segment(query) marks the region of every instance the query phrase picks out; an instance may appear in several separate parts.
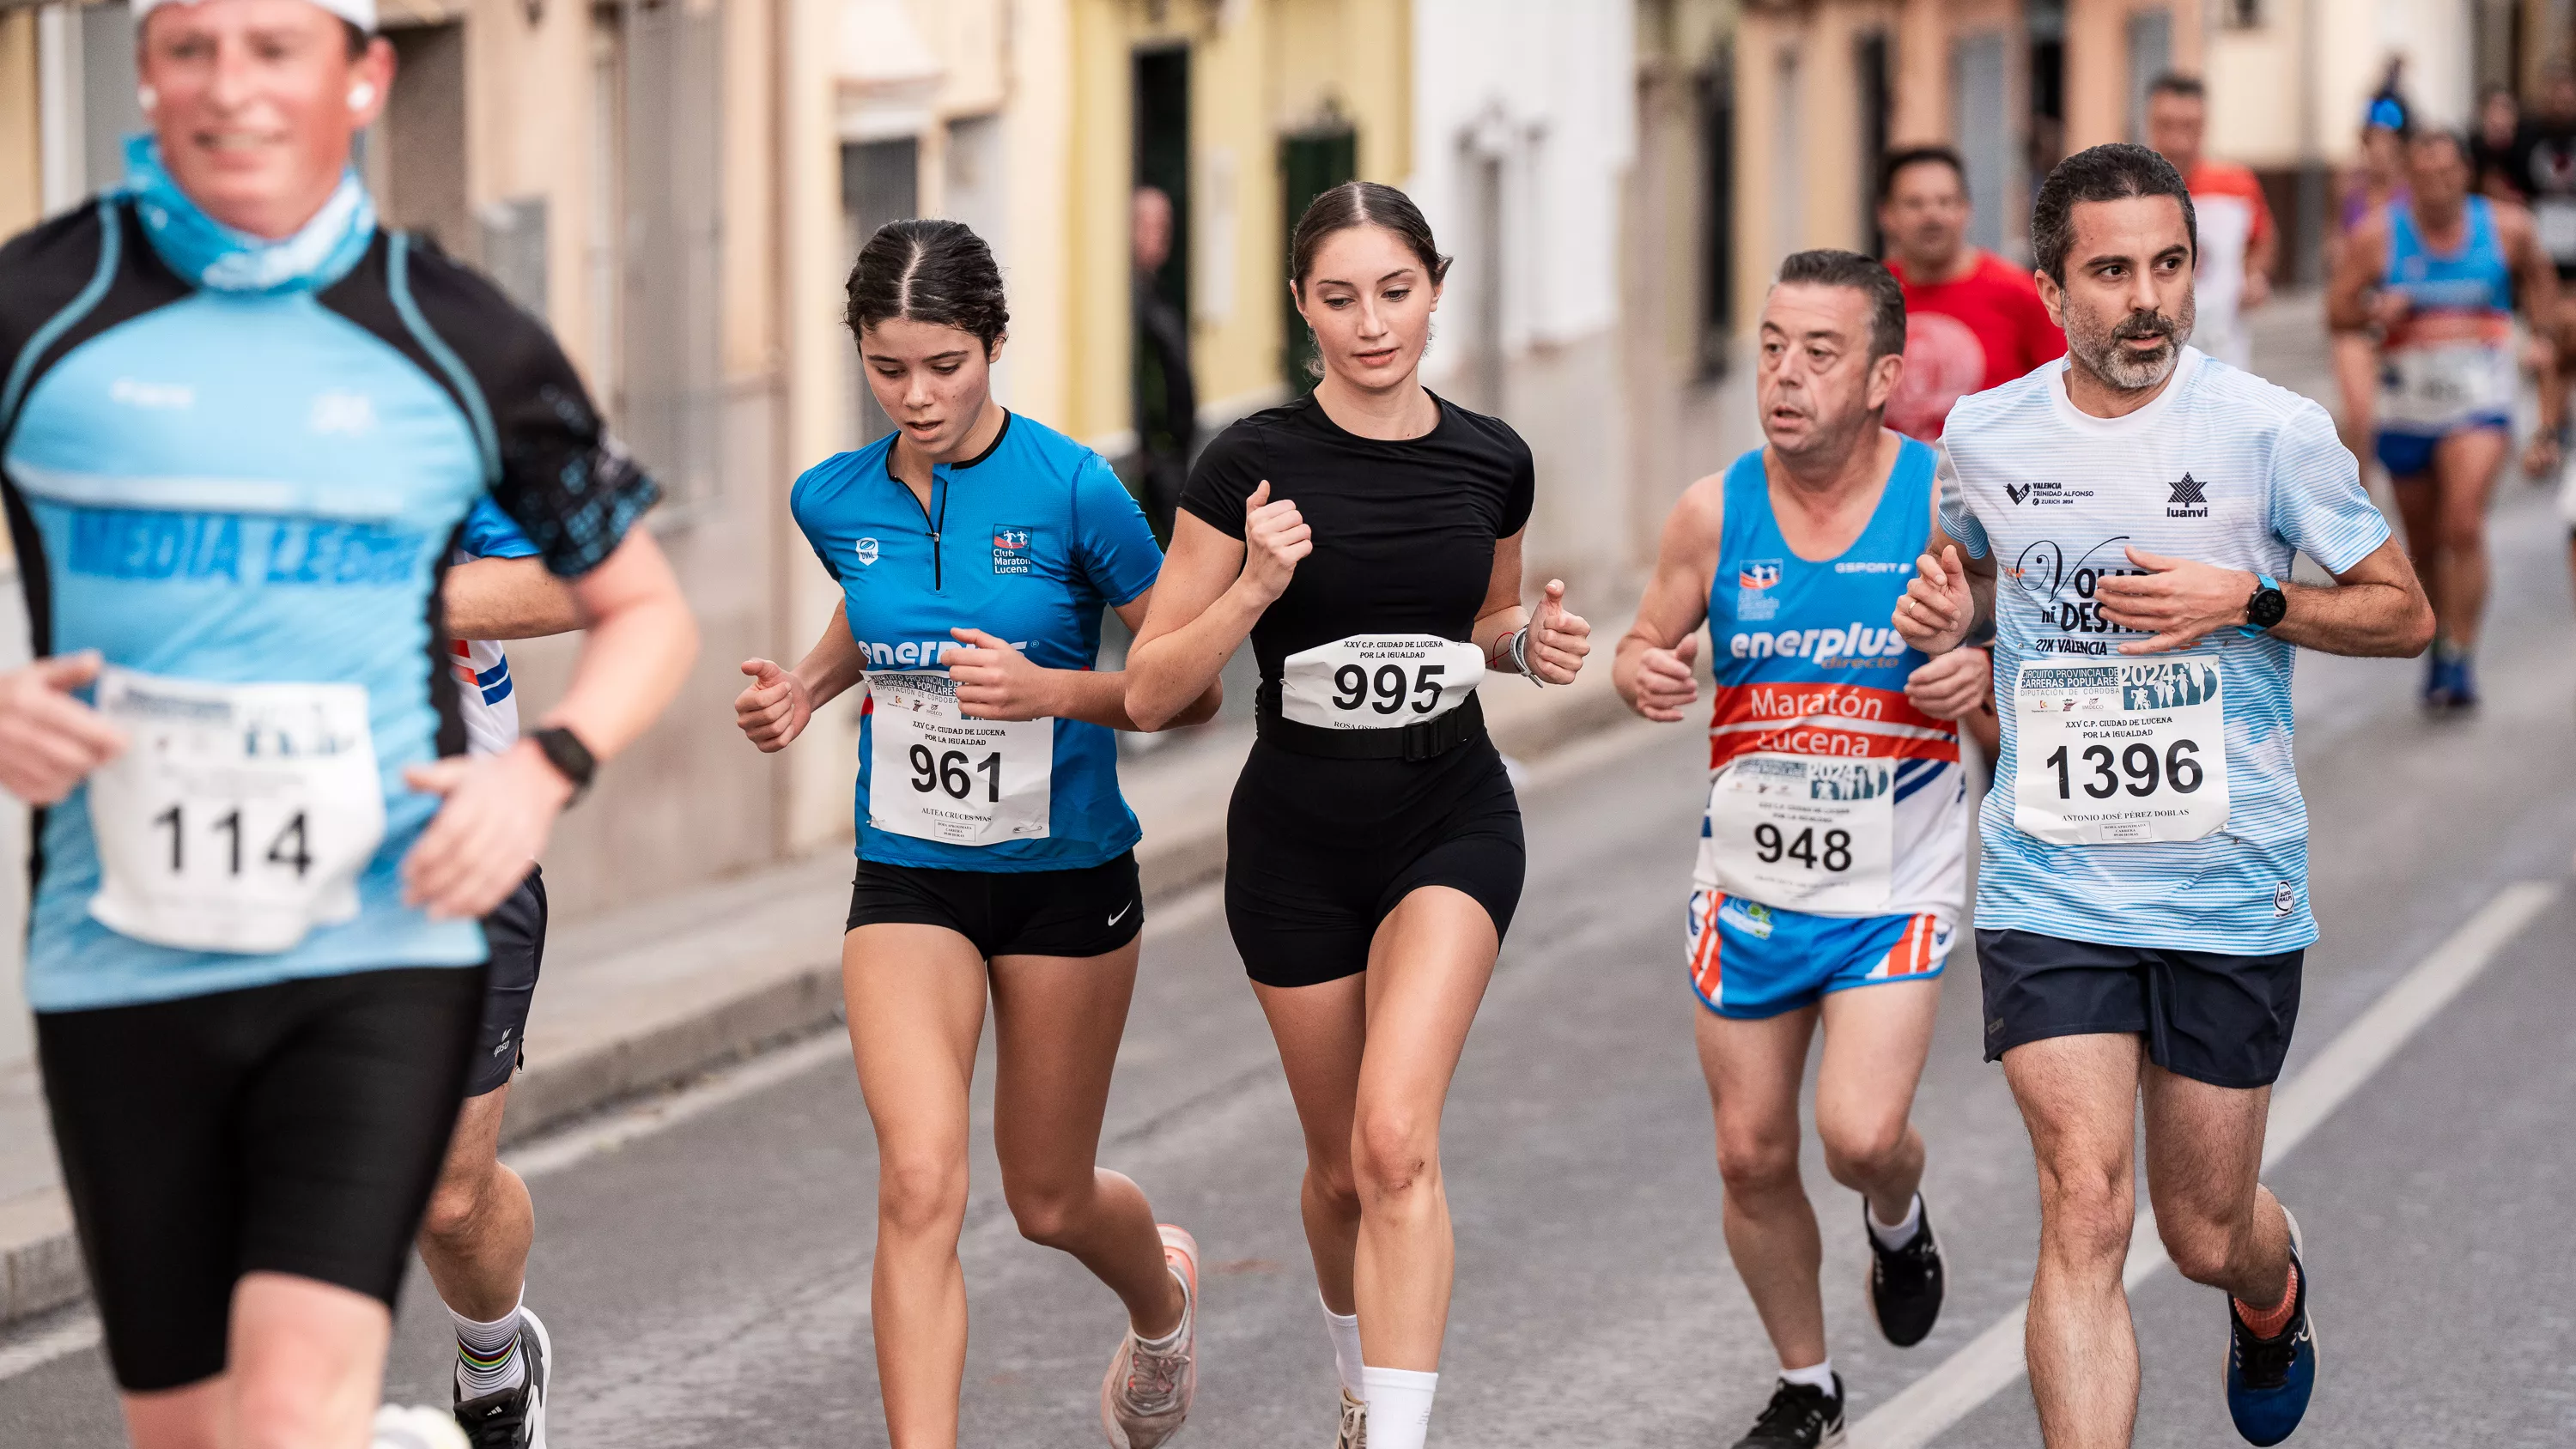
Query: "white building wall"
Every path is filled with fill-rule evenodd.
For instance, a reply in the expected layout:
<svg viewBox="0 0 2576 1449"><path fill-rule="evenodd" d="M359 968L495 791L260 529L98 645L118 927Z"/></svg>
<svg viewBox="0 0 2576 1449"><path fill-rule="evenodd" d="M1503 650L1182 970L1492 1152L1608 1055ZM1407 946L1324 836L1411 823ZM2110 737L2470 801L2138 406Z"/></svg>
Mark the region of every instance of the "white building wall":
<svg viewBox="0 0 2576 1449"><path fill-rule="evenodd" d="M1625 0L1414 0L1414 173L1404 184L1430 221L1442 247L1455 257L1425 375L1428 385L1512 422L1537 454L1540 488L1528 542L1531 587L1560 574L1580 591L1624 588L1629 561L1627 442L1617 360L1623 190L1635 157L1635 64L1632 6ZM1489 299L1500 316L1499 337L1480 335ZM1499 179L1499 195L1488 202L1481 194L1488 178ZM1502 395L1487 397L1498 371Z"/></svg>

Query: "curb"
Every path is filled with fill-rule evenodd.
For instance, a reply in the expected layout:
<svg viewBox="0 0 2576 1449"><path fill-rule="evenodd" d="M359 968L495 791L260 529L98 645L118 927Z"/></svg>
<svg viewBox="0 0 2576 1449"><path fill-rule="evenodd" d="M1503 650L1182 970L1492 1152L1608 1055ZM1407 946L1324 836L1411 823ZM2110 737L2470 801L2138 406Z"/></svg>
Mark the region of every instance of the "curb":
<svg viewBox="0 0 2576 1449"><path fill-rule="evenodd" d="M626 1098L672 1087L707 1071L828 1027L843 1014L839 960L836 954L792 969L690 1016L530 1066L514 1080L502 1141L505 1147ZM0 1203L0 1327L86 1299L87 1279L63 1190L58 1185ZM1602 671L1599 686L1578 685L1489 714L1489 729L1502 752L1527 760L1542 757L1625 717L1627 710ZM1137 850L1144 895L1161 901L1221 879L1226 861L1225 813L1221 800L1183 829L1166 828Z"/></svg>

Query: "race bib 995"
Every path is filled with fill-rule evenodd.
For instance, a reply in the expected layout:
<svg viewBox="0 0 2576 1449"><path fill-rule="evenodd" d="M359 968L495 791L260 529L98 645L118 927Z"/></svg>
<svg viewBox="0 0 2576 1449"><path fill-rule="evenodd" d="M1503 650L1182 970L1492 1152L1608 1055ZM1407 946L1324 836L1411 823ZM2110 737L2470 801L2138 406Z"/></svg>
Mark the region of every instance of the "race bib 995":
<svg viewBox="0 0 2576 1449"><path fill-rule="evenodd" d="M1482 680L1485 659L1473 644L1430 635L1372 634L1351 636L1288 656L1282 664L1281 713L1293 722L1329 729L1389 729L1431 719L1462 705Z"/></svg>

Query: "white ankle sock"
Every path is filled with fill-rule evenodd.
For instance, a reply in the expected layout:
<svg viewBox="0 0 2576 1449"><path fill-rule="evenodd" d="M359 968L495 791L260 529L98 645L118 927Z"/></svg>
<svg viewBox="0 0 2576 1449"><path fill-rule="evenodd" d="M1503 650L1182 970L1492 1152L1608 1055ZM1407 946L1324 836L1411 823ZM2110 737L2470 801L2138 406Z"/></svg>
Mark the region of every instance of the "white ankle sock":
<svg viewBox="0 0 2576 1449"><path fill-rule="evenodd" d="M1779 1379L1792 1385L1810 1387L1831 1395L1835 1391L1832 1365L1829 1357L1810 1367L1795 1369L1784 1368L1778 1371Z"/></svg>
<svg viewBox="0 0 2576 1449"><path fill-rule="evenodd" d="M1371 1449L1423 1449L1438 1378L1438 1373L1367 1367L1361 1371L1365 1390L1361 1396L1369 1405L1368 1439Z"/></svg>
<svg viewBox="0 0 2576 1449"><path fill-rule="evenodd" d="M458 1358L455 1376L461 1398L469 1400L516 1388L526 1379L526 1364L517 1349L522 1316L516 1306L496 1322L480 1322L448 1309L458 1340Z"/></svg>
<svg viewBox="0 0 2576 1449"><path fill-rule="evenodd" d="M1892 1250L1902 1247L1916 1235L1922 1218L1922 1201L1919 1192L1910 1200L1905 1217L1897 1225L1882 1225L1876 1217L1874 1208L1865 1207L1865 1215L1871 1234L1881 1248Z"/></svg>
<svg viewBox="0 0 2576 1449"><path fill-rule="evenodd" d="M1343 1390L1353 1398L1364 1400L1363 1365L1358 1316L1335 1314L1327 1305L1322 1305L1334 1353L1337 1371Z"/></svg>

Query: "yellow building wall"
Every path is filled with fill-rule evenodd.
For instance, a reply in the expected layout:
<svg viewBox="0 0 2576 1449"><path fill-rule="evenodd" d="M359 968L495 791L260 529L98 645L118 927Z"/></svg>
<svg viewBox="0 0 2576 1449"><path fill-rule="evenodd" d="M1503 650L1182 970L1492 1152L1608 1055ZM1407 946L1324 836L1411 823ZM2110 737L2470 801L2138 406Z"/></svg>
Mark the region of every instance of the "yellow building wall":
<svg viewBox="0 0 2576 1449"><path fill-rule="evenodd" d="M10 237L39 219L42 208L42 171L35 12L31 9L0 10L0 238Z"/></svg>
<svg viewBox="0 0 2576 1449"><path fill-rule="evenodd" d="M1112 440L1130 428L1129 199L1132 188L1132 57L1140 46L1186 43L1191 53L1193 228L1231 230L1211 256L1207 236L1193 236L1193 359L1200 398L1218 406L1264 397L1277 383L1285 263L1278 139L1324 115L1328 102L1357 132L1359 175L1400 185L1411 168L1411 15L1408 0L1257 0L1221 7L1153 6L1142 0L1072 0L1069 41L1073 77L1065 236L1069 306L1060 346L1066 359L1065 427L1085 440ZM1212 296L1207 278L1223 271L1232 277Z"/></svg>
<svg viewBox="0 0 2576 1449"><path fill-rule="evenodd" d="M2068 154L2096 145L2128 140L2129 90L2127 28L2132 14L2161 10L2170 17L2172 67L2186 73L2200 73L2203 65L2203 7L2198 0L2071 0L2067 12L2064 57L2064 85Z"/></svg>

